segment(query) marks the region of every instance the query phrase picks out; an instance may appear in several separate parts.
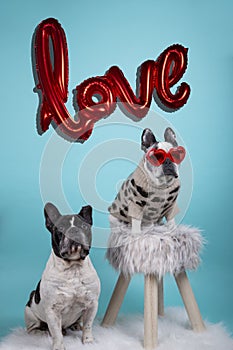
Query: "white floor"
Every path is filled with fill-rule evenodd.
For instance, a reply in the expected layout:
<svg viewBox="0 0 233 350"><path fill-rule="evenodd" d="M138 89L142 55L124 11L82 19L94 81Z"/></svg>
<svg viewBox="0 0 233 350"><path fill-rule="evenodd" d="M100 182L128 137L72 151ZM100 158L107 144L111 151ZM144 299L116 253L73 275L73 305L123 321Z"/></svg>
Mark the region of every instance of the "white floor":
<svg viewBox="0 0 233 350"><path fill-rule="evenodd" d="M194 333L190 328L185 310L181 308L168 308L164 317L159 319L159 343L158 350L233 350L233 339L227 333L221 324L214 324L216 325L207 324L207 330L202 333ZM96 320L93 332L95 339L95 343L90 345L82 345L80 332L76 333L72 332L64 338L65 342L66 350L75 350L79 349L92 350L125 350L129 349L138 350L143 350L143 319L142 315L136 316L132 316L119 317L115 326L110 329L105 329L100 326L100 320ZM0 343L0 350L46 350L51 349L51 340L49 336L32 336L27 334L24 329L20 328L15 330Z"/></svg>

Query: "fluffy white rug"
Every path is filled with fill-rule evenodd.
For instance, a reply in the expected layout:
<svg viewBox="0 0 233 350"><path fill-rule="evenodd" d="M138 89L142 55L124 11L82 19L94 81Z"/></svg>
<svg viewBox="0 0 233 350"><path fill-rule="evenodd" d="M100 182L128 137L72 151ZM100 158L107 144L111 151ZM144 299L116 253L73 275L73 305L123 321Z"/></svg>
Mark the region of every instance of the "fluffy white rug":
<svg viewBox="0 0 233 350"><path fill-rule="evenodd" d="M233 340L220 323L215 325L207 324L207 330L202 333L194 333L190 328L185 310L181 308L168 308L164 317L159 319L159 343L158 350L233 350ZM71 332L65 338L66 350L75 350L79 349L92 350L129 350L143 350L143 317L141 316L120 316L115 326L110 329L105 329L100 326L100 320L96 320L94 330L95 343L90 345L82 345L80 338L81 332ZM0 343L0 350L17 350L21 349L26 350L47 350L51 349L51 340L49 336L36 336L28 335L23 328L15 329L15 330Z"/></svg>

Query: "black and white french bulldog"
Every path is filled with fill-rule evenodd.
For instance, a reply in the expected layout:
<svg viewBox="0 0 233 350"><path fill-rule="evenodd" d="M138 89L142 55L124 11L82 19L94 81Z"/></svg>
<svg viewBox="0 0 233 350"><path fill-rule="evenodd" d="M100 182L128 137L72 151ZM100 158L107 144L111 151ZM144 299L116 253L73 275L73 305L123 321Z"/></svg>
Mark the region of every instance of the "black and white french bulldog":
<svg viewBox="0 0 233 350"><path fill-rule="evenodd" d="M164 135L164 141L158 141L152 131L147 127L143 132L141 138L141 148L145 153L139 165L136 169L124 182L112 205L108 208L111 214L110 219L115 221L114 217L121 221L132 224L132 232L141 232L141 224L149 224L151 223L160 224L164 217L168 220L168 225L171 229L175 228L175 223L174 218L178 211L176 202L180 187L179 174L179 165L183 160L185 156L185 150L182 146L178 146L175 133L171 128L166 128Z"/></svg>
<svg viewBox="0 0 233 350"><path fill-rule="evenodd" d="M92 330L92 326L98 307L98 300L100 292L100 281L89 257L89 252L91 247L92 235L91 231L92 221L92 206L83 206L79 214L69 215L61 215L57 208L51 203L46 203L44 211L46 227L50 231L52 240L52 251L41 279L37 286L36 290L31 293L30 298L25 309L25 321L28 333L36 333L42 331L49 331L52 338L53 345L52 350L64 350L63 335L68 328L78 330L82 329L82 339L83 343L89 343L93 341Z"/></svg>

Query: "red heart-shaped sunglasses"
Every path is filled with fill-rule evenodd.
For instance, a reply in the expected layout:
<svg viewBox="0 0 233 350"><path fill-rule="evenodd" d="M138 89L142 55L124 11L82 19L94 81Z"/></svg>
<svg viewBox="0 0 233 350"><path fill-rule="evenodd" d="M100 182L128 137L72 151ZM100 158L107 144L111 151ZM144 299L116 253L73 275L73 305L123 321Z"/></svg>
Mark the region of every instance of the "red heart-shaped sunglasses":
<svg viewBox="0 0 233 350"><path fill-rule="evenodd" d="M167 153L165 150L161 149L157 149L153 148L149 150L146 154L146 157L147 159L151 164L155 166L159 166L164 163L165 159L168 158L174 163L179 164L182 162L185 157L186 152L184 148L185 147L179 146L175 148L171 148Z"/></svg>

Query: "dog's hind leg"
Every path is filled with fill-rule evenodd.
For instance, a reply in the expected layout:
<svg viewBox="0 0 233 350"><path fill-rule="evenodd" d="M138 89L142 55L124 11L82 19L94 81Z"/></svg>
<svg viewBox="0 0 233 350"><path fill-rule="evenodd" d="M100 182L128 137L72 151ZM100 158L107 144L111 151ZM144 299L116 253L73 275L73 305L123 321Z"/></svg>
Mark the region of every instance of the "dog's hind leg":
<svg viewBox="0 0 233 350"><path fill-rule="evenodd" d="M25 311L25 315L24 313L25 318L25 322L27 331L29 333L35 333L33 334L40 332L44 330L42 326L41 328L41 322L34 314L29 306L26 306Z"/></svg>

